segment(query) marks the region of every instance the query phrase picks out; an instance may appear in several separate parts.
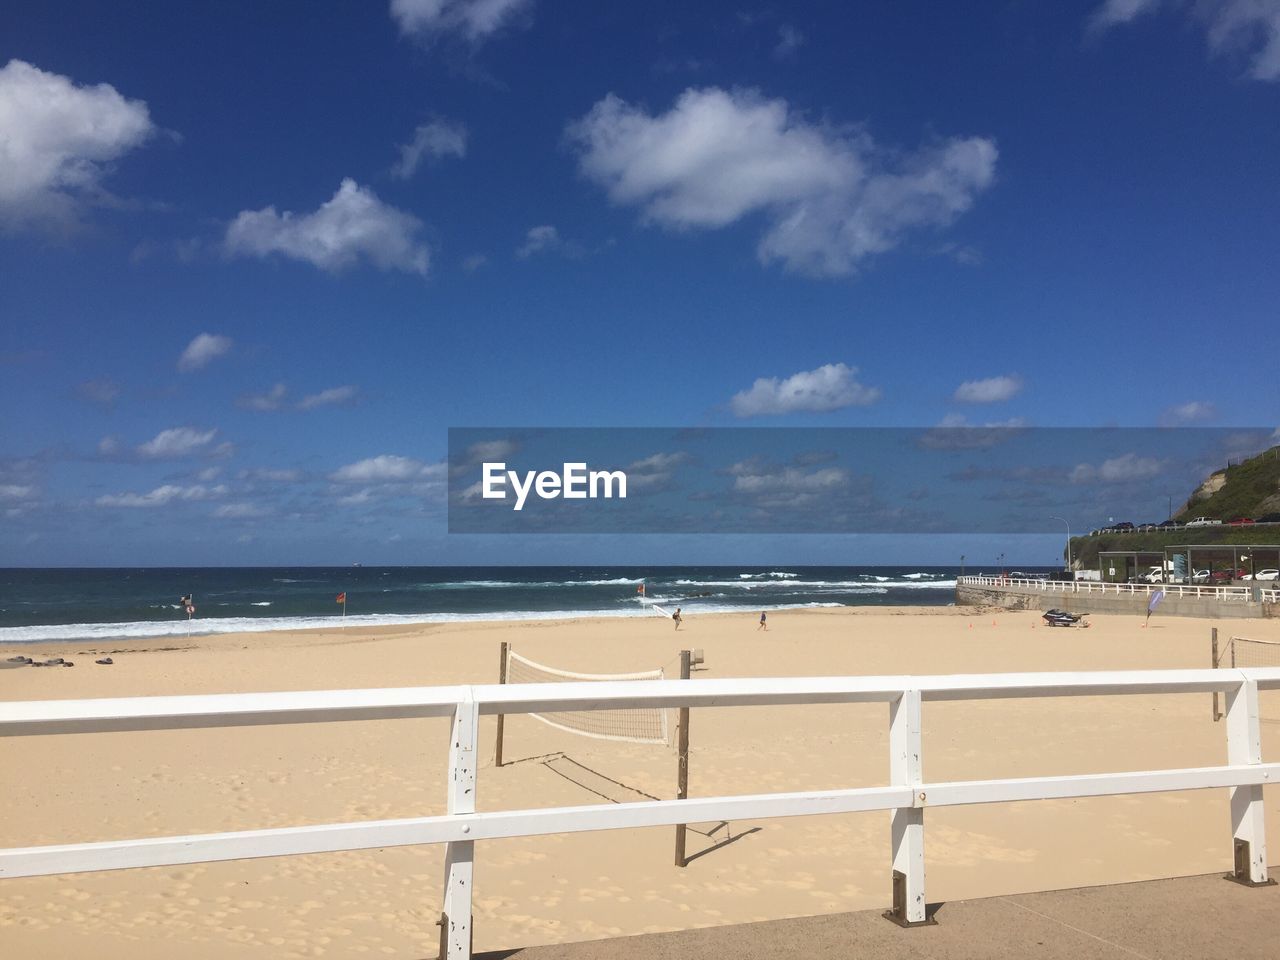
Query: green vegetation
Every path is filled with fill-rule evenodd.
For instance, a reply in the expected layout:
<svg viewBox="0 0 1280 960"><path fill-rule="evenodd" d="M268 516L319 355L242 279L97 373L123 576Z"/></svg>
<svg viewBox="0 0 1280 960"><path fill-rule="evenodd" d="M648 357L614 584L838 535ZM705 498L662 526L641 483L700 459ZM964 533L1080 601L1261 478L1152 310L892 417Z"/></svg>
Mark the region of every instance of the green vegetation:
<svg viewBox="0 0 1280 960"><path fill-rule="evenodd" d="M1223 526L1154 531L1107 533L1071 538L1071 550L1078 569L1097 569L1099 551L1141 551L1162 552L1166 546L1186 544L1259 544L1280 542L1280 526L1231 526L1225 522L1240 516L1253 518L1280 511L1280 445L1243 462L1214 473L1192 494L1185 506L1176 513L1174 519L1183 523L1201 516L1224 520Z"/></svg>
<svg viewBox="0 0 1280 960"><path fill-rule="evenodd" d="M1280 445L1259 455L1215 473L1210 479L1216 481L1219 476L1225 480L1220 489L1206 496L1197 491L1175 518L1181 523L1203 515L1225 521L1241 516L1255 518L1267 513L1280 512Z"/></svg>
<svg viewBox="0 0 1280 960"><path fill-rule="evenodd" d="M1161 552L1168 546L1189 544L1194 545L1274 544L1280 541L1280 527L1273 526L1251 527L1223 526L1154 532L1107 533L1072 538L1072 554L1078 569L1098 569L1098 555L1100 551Z"/></svg>

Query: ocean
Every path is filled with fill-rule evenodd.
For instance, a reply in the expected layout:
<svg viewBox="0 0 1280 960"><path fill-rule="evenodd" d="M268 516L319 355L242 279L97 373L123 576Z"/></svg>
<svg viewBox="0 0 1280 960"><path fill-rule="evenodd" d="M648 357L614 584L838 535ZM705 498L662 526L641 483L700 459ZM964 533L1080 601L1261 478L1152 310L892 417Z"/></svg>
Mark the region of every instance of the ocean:
<svg viewBox="0 0 1280 960"><path fill-rule="evenodd" d="M952 602L958 567L897 567L556 567L459 567L0 569L0 643L154 637L336 626L344 612L336 597L346 593L346 625L359 626L480 620L559 619L582 617L656 616L655 605L665 610L681 605L685 617L706 613L875 605L944 605ZM191 595L196 611L190 624L180 599Z"/></svg>

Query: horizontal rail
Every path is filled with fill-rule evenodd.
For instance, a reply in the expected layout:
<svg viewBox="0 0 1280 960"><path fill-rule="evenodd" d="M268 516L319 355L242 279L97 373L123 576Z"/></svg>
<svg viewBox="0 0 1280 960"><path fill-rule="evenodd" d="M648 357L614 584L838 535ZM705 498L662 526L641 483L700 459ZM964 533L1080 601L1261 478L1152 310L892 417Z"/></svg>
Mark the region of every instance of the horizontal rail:
<svg viewBox="0 0 1280 960"><path fill-rule="evenodd" d="M928 807L1037 800L1077 798L1214 788L1280 782L1280 763L1212 767L1036 778L939 783L917 788L928 795L918 805Z"/></svg>
<svg viewBox="0 0 1280 960"><path fill-rule="evenodd" d="M663 826L715 820L742 821L884 810L1087 797L1211 788L1280 782L1280 763L1088 775L959 782L675 800L663 800L543 809L448 815L171 837L17 848L0 851L0 879L392 847Z"/></svg>
<svg viewBox="0 0 1280 960"><path fill-rule="evenodd" d="M393 688L101 699L0 702L0 736L196 728L452 716L459 701L473 699L482 715L656 707L709 707L894 702L908 689L918 690L925 701L1214 692L1232 691L1245 677L1256 680L1260 689L1280 689L1280 666L1234 670L1204 669L1144 671L1055 672L921 676L875 676L628 681Z"/></svg>
<svg viewBox="0 0 1280 960"><path fill-rule="evenodd" d="M464 687L422 687L412 688L309 691L68 700L19 701L0 703L0 736L53 733L79 733L198 728L452 716L463 693Z"/></svg>
<svg viewBox="0 0 1280 960"><path fill-rule="evenodd" d="M360 823L346 823L182 837L0 850L0 878L341 851L346 850L495 839L627 828L639 828L726 819L741 820L885 810L912 804L912 790L907 787L877 787L829 791L654 801L485 813L460 814Z"/></svg>
<svg viewBox="0 0 1280 960"><path fill-rule="evenodd" d="M1158 583L1115 583L1090 580L1061 581L1036 578L1019 578L977 575L960 577L957 581L959 585L987 587L1011 587L1036 590L1047 593L1149 596L1156 591L1162 591L1169 597L1202 597L1239 602L1249 602L1252 598L1252 586L1205 586L1190 584ZM1261 591L1265 593L1276 591Z"/></svg>

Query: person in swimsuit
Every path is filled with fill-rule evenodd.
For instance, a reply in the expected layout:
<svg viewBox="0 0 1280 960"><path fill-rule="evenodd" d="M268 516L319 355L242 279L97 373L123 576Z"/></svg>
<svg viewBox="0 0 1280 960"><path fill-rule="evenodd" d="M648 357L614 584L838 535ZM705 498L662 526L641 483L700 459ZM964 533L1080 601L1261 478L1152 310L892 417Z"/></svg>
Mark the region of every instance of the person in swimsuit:
<svg viewBox="0 0 1280 960"><path fill-rule="evenodd" d="M682 621L681 612L681 608L677 607L672 616L675 626L675 630L679 630Z"/></svg>
<svg viewBox="0 0 1280 960"><path fill-rule="evenodd" d="M766 612L762 610L759 620L758 631L763 630L767 631L767 619Z"/></svg>

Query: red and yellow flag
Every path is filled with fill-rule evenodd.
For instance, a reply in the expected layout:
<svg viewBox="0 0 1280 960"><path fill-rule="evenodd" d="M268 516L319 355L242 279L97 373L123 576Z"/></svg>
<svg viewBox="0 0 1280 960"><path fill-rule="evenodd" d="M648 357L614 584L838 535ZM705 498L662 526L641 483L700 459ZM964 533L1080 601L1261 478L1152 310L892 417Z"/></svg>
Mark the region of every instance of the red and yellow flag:
<svg viewBox="0 0 1280 960"><path fill-rule="evenodd" d="M346 601L346 593L344 592L339 594L336 598L337 603L345 605Z"/></svg>

